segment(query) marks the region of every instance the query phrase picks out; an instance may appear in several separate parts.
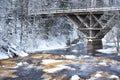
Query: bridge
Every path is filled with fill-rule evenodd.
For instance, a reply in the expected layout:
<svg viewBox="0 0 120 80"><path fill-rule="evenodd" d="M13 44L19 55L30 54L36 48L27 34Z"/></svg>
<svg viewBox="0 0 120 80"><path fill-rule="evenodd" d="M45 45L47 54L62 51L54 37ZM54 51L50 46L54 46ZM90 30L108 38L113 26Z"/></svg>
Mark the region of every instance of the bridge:
<svg viewBox="0 0 120 80"><path fill-rule="evenodd" d="M85 34L85 35L88 40L88 51L89 51L102 48L102 39L106 34L107 33L114 27L116 23L116 19L119 15L120 5L120 0L48 0L53 2L49 2L46 0L29 0L28 9L28 15L36 15L47 14L62 15L66 16L75 26L78 30Z"/></svg>

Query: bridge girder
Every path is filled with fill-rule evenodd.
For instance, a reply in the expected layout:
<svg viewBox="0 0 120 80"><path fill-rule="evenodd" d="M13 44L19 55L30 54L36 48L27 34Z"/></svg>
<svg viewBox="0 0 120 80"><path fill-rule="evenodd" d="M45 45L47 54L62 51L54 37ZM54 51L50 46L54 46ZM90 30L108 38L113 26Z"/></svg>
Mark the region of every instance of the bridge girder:
<svg viewBox="0 0 120 80"><path fill-rule="evenodd" d="M85 34L87 39L88 39L88 51L90 52L96 49L98 49L102 48L102 39L112 28L115 24L115 23L114 19L116 15L112 15L101 13L94 13L88 12L90 13L82 14L77 14L79 13L75 14L66 14L67 18L69 18L74 25L75 25L78 30Z"/></svg>
<svg viewBox="0 0 120 80"><path fill-rule="evenodd" d="M87 38L89 38L94 39L92 38L98 39L102 39L106 34L106 33L110 31L111 29L115 24L113 20L114 20L115 16L116 15L106 15L110 17L106 19L105 17L107 16L103 13L104 14L99 13L101 14L96 13L98 14L92 13L88 13L86 14L66 14L67 18L69 18L71 22L75 25L76 25L76 27L77 29L85 34Z"/></svg>

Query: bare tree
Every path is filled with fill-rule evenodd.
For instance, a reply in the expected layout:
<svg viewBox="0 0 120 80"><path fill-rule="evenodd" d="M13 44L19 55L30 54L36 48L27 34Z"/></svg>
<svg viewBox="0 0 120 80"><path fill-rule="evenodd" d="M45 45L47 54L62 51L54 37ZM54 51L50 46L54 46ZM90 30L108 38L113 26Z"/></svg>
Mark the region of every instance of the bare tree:
<svg viewBox="0 0 120 80"><path fill-rule="evenodd" d="M119 45L120 41L120 27L116 27L116 28L113 33L114 33L114 42L117 53L120 53L120 43Z"/></svg>

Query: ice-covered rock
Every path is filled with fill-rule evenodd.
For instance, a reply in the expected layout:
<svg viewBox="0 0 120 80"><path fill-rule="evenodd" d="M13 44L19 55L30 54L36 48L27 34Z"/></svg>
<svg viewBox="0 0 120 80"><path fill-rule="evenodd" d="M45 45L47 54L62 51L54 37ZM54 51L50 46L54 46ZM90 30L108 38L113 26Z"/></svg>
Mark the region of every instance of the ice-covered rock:
<svg viewBox="0 0 120 80"><path fill-rule="evenodd" d="M77 75L73 75L70 80L80 80L80 77Z"/></svg>

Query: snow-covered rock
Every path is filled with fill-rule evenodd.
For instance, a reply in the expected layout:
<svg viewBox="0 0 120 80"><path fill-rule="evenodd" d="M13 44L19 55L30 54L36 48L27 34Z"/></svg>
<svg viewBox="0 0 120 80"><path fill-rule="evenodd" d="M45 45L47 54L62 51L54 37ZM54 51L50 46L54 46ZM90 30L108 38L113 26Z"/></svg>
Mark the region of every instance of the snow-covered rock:
<svg viewBox="0 0 120 80"><path fill-rule="evenodd" d="M97 63L102 66L107 66L107 63L105 62L99 62L101 63Z"/></svg>
<svg viewBox="0 0 120 80"><path fill-rule="evenodd" d="M27 53L23 51L17 50L18 51L11 49L12 52L18 56L23 57L28 56L28 53Z"/></svg>
<svg viewBox="0 0 120 80"><path fill-rule="evenodd" d="M4 53L0 53L0 60L4 59L8 59L10 57L8 55Z"/></svg>
<svg viewBox="0 0 120 80"><path fill-rule="evenodd" d="M65 58L68 59L76 59L78 57L74 55L65 55Z"/></svg>
<svg viewBox="0 0 120 80"><path fill-rule="evenodd" d="M102 77L103 76L99 73L98 73L96 74L95 75L96 78Z"/></svg>
<svg viewBox="0 0 120 80"><path fill-rule="evenodd" d="M49 73L54 73L65 69L72 70L76 70L72 68L71 67L60 64L61 65L57 65L56 67L48 69L43 69L43 71Z"/></svg>
<svg viewBox="0 0 120 80"><path fill-rule="evenodd" d="M64 60L59 60L49 59L45 59L41 61L43 62L41 64L47 65L52 63L61 62Z"/></svg>
<svg viewBox="0 0 120 80"><path fill-rule="evenodd" d="M111 79L120 80L120 78L119 77L115 75L111 75L110 77Z"/></svg>
<svg viewBox="0 0 120 80"><path fill-rule="evenodd" d="M73 75L70 80L80 80L80 77L77 75Z"/></svg>

